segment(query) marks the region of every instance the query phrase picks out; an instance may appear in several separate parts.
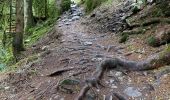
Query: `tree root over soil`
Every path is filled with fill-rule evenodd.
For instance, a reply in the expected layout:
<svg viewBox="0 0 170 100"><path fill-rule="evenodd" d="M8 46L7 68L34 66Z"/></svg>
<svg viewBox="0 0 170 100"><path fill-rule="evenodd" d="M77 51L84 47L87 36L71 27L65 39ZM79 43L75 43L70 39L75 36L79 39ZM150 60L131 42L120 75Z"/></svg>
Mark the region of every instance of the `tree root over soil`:
<svg viewBox="0 0 170 100"><path fill-rule="evenodd" d="M89 90L93 87L99 88L98 87L99 84L100 86L100 81L102 78L106 69L110 69L112 68L116 69L116 68L120 67L126 70L131 71L139 71L150 70L158 68L163 66L168 65L170 64L170 50L169 48L165 50L160 53L156 54L153 56L148 57L148 59L141 61L132 61L120 58L116 58L104 60L99 66L93 74L91 78L86 80L86 85L83 87L78 96L75 100L83 100L83 97L84 99L88 91ZM121 98L123 97L116 97L120 100L122 100Z"/></svg>
<svg viewBox="0 0 170 100"><path fill-rule="evenodd" d="M140 27L143 26L141 27L148 26L154 24L165 23L170 24L170 19L168 18L152 18L150 19L149 19L141 23L130 23L126 18L125 21L126 23L128 28L132 29L136 27Z"/></svg>

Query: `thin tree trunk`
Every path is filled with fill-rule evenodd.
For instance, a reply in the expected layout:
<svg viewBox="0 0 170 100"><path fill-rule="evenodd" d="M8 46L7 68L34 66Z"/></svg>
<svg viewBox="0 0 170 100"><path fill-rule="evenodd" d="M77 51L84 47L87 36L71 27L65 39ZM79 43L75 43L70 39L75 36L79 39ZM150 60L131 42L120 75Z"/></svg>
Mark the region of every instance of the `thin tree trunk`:
<svg viewBox="0 0 170 100"><path fill-rule="evenodd" d="M17 57L18 59L18 54L21 53L19 52L24 50L23 40L24 26L24 11L23 4L23 0L16 0L17 4L16 2L16 33L14 35L13 40L13 44L12 42L13 46L13 54L16 59L17 60L18 60Z"/></svg>
<svg viewBox="0 0 170 100"><path fill-rule="evenodd" d="M34 26L34 21L32 9L32 0L24 0L24 29L26 33L28 29Z"/></svg>

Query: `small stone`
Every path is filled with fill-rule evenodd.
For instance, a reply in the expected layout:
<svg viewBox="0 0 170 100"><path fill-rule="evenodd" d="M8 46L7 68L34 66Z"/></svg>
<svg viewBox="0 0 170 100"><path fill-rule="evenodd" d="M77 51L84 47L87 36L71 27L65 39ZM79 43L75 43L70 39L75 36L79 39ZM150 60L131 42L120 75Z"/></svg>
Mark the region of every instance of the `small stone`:
<svg viewBox="0 0 170 100"><path fill-rule="evenodd" d="M72 23L67 22L63 24L67 25L70 25Z"/></svg>
<svg viewBox="0 0 170 100"><path fill-rule="evenodd" d="M57 95L53 98L56 99L57 99L61 96Z"/></svg>
<svg viewBox="0 0 170 100"><path fill-rule="evenodd" d="M115 82L113 81L115 80L111 79L109 80L111 84Z"/></svg>
<svg viewBox="0 0 170 100"><path fill-rule="evenodd" d="M143 75L146 76L149 74L147 72L143 72Z"/></svg>
<svg viewBox="0 0 170 100"><path fill-rule="evenodd" d="M71 22L74 20L70 19L67 21Z"/></svg>
<svg viewBox="0 0 170 100"><path fill-rule="evenodd" d="M62 27L62 24L59 24L58 27Z"/></svg>
<svg viewBox="0 0 170 100"><path fill-rule="evenodd" d="M43 46L41 49L44 51L48 49L49 46Z"/></svg>
<svg viewBox="0 0 170 100"><path fill-rule="evenodd" d="M115 84L112 84L111 87L113 89L118 88Z"/></svg>
<svg viewBox="0 0 170 100"><path fill-rule="evenodd" d="M90 42L84 42L84 45L86 46L90 46L94 43Z"/></svg>
<svg viewBox="0 0 170 100"><path fill-rule="evenodd" d="M139 55L138 58L141 59L142 57L142 55Z"/></svg>
<svg viewBox="0 0 170 100"><path fill-rule="evenodd" d="M8 87L4 87L5 90L7 90L11 88L7 86Z"/></svg>
<svg viewBox="0 0 170 100"><path fill-rule="evenodd" d="M104 82L107 84L109 84L109 82L107 81Z"/></svg>
<svg viewBox="0 0 170 100"><path fill-rule="evenodd" d="M133 87L129 87L125 89L124 92L126 94L131 97L137 97L142 96L142 93L138 91L139 90Z"/></svg>
<svg viewBox="0 0 170 100"><path fill-rule="evenodd" d="M132 81L129 77L128 82L129 83L133 82Z"/></svg>
<svg viewBox="0 0 170 100"><path fill-rule="evenodd" d="M123 81L123 77L119 77L117 78L121 81Z"/></svg>
<svg viewBox="0 0 170 100"><path fill-rule="evenodd" d="M121 76L122 74L122 72L116 72L115 76L116 75L117 76Z"/></svg>
<svg viewBox="0 0 170 100"><path fill-rule="evenodd" d="M95 90L98 92L100 92L100 89Z"/></svg>

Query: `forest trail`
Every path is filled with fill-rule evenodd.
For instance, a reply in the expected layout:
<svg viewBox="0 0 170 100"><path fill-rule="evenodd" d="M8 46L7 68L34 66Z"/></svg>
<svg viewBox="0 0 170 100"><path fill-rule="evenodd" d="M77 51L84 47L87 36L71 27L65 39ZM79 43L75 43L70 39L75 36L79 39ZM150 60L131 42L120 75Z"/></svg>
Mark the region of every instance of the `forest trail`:
<svg viewBox="0 0 170 100"><path fill-rule="evenodd" d="M128 47L124 44L120 44L116 42L115 35L110 33L100 33L97 31L91 30L89 26L83 22L87 19L83 15L83 9L72 4L72 13L68 12L62 15L55 26L54 30L50 32L47 37L43 37L39 43L35 44L32 48L33 52L38 52L40 49L42 52L40 58L32 63L28 63L29 67L27 68L23 68L16 73L10 74L8 78L3 82L1 82L1 87L4 87L4 89L0 89L0 100L74 100L85 83L84 80L91 76L100 62L107 58L111 58L116 56L123 57L131 52L124 50ZM154 72L150 71L144 72L122 72L113 70L109 70L104 76L102 83L105 87L99 87L99 89L95 89L95 88L88 93L86 100L104 100L109 97L107 100L111 100L113 93L118 93L128 100L156 100L158 95L165 98L165 100L168 100L170 92L167 92L168 88L166 86L167 79L155 81L154 76ZM56 40L59 31L61 34L60 40ZM130 59L137 59L134 55ZM158 93L165 91L162 95ZM65 68L64 72L61 71ZM56 74L56 70L58 73Z"/></svg>

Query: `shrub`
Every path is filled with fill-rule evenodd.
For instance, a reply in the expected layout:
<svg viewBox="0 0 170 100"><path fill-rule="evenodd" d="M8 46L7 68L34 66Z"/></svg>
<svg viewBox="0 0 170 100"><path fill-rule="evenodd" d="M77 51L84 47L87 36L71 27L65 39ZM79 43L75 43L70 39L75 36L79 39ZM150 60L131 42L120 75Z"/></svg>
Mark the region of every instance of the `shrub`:
<svg viewBox="0 0 170 100"><path fill-rule="evenodd" d="M93 10L103 2L108 0L85 0L85 6L86 12L91 12Z"/></svg>
<svg viewBox="0 0 170 100"><path fill-rule="evenodd" d="M147 44L151 46L156 47L160 45L159 41L155 38L155 37L151 36L147 39Z"/></svg>
<svg viewBox="0 0 170 100"><path fill-rule="evenodd" d="M71 6L71 0L62 0L61 3L61 12L64 12L69 10Z"/></svg>
<svg viewBox="0 0 170 100"><path fill-rule="evenodd" d="M59 8L56 7L56 5L55 1L51 1L48 8L48 14L50 19L52 19L57 18L60 14Z"/></svg>

